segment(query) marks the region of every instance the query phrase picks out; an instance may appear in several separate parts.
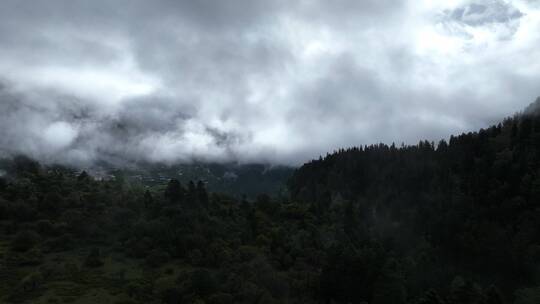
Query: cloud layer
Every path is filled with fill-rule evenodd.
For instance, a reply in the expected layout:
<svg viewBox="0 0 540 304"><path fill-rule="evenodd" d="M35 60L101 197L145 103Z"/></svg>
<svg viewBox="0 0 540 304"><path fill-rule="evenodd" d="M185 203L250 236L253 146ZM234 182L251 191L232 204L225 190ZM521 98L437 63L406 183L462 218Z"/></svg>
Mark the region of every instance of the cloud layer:
<svg viewBox="0 0 540 304"><path fill-rule="evenodd" d="M284 1L245 0L217 1L70 0L34 1L3 0L0 15L0 148L1 154L26 153L45 161L87 165L97 160L121 162L138 161L184 162L195 160L222 161L261 161L296 164L340 147L381 142L414 143L421 139L438 140L451 134L481 128L521 109L540 94L540 6L537 1L473 0L438 1L372 0L322 0Z"/></svg>

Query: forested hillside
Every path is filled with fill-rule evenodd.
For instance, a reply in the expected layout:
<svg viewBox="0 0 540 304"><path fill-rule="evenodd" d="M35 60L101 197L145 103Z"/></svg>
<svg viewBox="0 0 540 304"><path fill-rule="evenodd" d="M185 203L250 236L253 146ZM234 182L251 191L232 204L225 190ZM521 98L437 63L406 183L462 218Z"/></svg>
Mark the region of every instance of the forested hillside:
<svg viewBox="0 0 540 304"><path fill-rule="evenodd" d="M122 178L134 183L138 182L144 185L151 186L165 185L171 179L177 179L186 185L191 180L200 180L204 182L209 191L230 195L240 199L243 195L249 198L254 198L259 194L263 193L272 196L282 196L286 194L286 182L294 170L294 168L285 166L272 166L265 164L248 164L228 163L224 164L216 163L201 163L179 164L170 165L145 163L146 164L138 164L130 169L119 168L113 169L104 165L102 171L108 172L107 177Z"/></svg>
<svg viewBox="0 0 540 304"><path fill-rule="evenodd" d="M361 250L363 239L376 239L395 256L412 261L416 267L403 278L410 284L408 289L433 287L439 290L458 275L473 288L474 284L498 286L510 298L517 288L526 286L538 288L540 281L540 116L540 98L522 113L486 129L451 137L436 144L424 141L414 146L374 145L341 150L306 164L295 173L288 184L293 200L309 204L315 217L324 223L332 222L335 208L348 210L342 222L352 251ZM334 294L343 294L343 289L335 288ZM530 303L540 303L537 295ZM472 299L458 303L476 303Z"/></svg>
<svg viewBox="0 0 540 304"><path fill-rule="evenodd" d="M84 172L80 174L60 166L45 166L23 156L2 161L0 184L0 303L260 303L491 304L499 303L540 304L540 116L532 109L494 126L477 132L455 136L436 144L425 141L413 146L376 145L341 150L306 164L295 172L289 182L290 198L261 195L251 201L208 192L202 182L186 182L171 178L166 187L147 187L121 179L99 181Z"/></svg>

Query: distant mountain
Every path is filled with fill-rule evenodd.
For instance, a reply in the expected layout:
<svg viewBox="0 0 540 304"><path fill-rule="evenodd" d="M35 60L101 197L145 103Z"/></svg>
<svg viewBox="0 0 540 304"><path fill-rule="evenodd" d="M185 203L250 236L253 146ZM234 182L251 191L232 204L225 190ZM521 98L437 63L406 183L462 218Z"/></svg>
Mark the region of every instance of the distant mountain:
<svg viewBox="0 0 540 304"><path fill-rule="evenodd" d="M203 181L211 192L215 192L227 194L239 197L244 195L248 197L253 198L260 194L267 194L273 196L286 194L286 183L295 168L284 166L274 166L262 164L244 164L230 163L226 164L210 163L195 163L193 164L178 164L174 165L152 164L147 164L138 166L131 169L110 169L97 171L93 173L98 176L103 176L107 178L126 178L132 181L136 181L149 186L164 185L172 178L178 179L182 184L186 184L190 181Z"/></svg>
<svg viewBox="0 0 540 304"><path fill-rule="evenodd" d="M295 169L294 167L263 164L213 163L201 163L166 165L165 164L139 163L128 166L117 167L112 163L100 162L90 167L76 169L57 165L46 165L47 170L61 171L65 174L75 176L84 171L97 180L125 180L131 183L154 187L164 186L172 179L177 179L185 186L191 181L195 182L202 181L209 191L233 196L239 198L245 196L252 199L263 193L272 197L283 197L288 195L286 184ZM13 160L6 158L0 158L0 177L5 175L9 176L12 172L20 172L35 171L39 169L33 167L38 165L35 161L25 156L16 156Z"/></svg>

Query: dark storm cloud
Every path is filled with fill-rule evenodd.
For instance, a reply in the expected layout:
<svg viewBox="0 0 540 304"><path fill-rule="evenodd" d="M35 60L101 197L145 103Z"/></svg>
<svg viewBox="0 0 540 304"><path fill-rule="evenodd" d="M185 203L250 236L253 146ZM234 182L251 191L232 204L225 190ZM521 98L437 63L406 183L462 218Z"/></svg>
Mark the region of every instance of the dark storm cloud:
<svg viewBox="0 0 540 304"><path fill-rule="evenodd" d="M295 1L238 0L224 1L147 1L139 0L99 1L47 0L25 1L3 0L0 11L0 148L2 154L26 153L45 161L87 165L97 160L106 160L122 164L131 161L155 161L228 160L297 163L339 147L381 142L414 143L423 138L437 140L450 134L483 127L522 108L539 94L540 68L538 7L529 1L478 0L439 4L429 1L381 0Z"/></svg>

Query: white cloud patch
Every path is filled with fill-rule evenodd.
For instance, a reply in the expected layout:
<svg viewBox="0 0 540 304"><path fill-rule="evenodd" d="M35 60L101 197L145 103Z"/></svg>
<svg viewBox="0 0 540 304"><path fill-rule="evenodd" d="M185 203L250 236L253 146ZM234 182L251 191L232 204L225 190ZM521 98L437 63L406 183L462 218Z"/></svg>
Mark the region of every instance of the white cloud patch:
<svg viewBox="0 0 540 304"><path fill-rule="evenodd" d="M76 129L68 123L60 121L52 124L46 128L43 132L43 136L44 140L52 149L57 150L67 149L73 142L76 138L78 133Z"/></svg>

